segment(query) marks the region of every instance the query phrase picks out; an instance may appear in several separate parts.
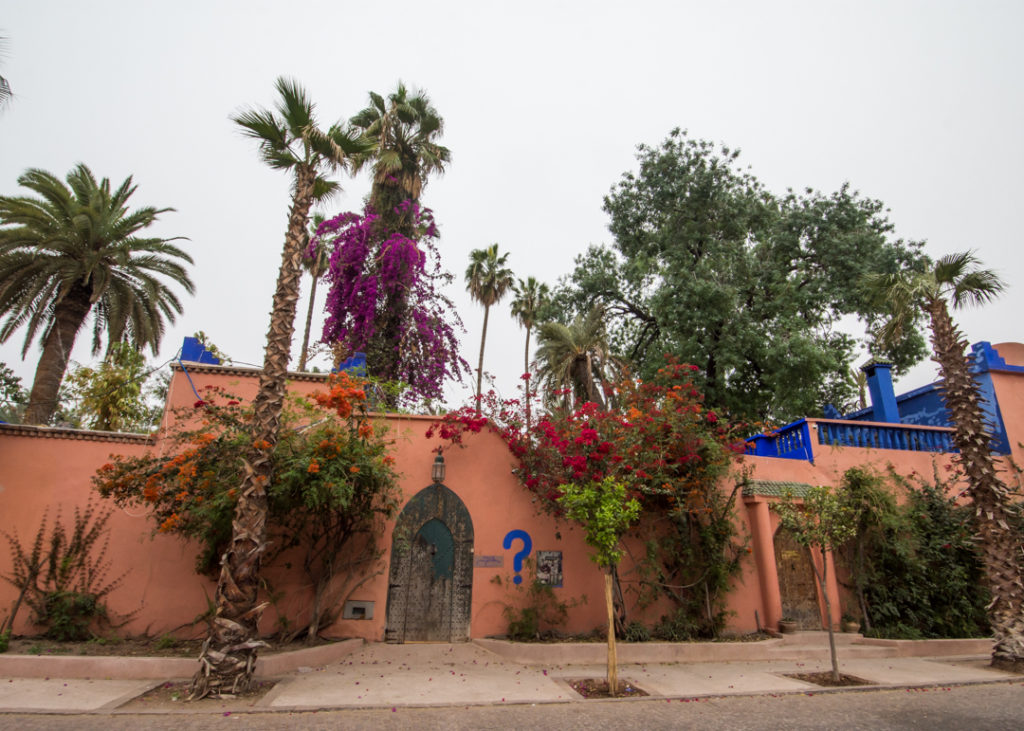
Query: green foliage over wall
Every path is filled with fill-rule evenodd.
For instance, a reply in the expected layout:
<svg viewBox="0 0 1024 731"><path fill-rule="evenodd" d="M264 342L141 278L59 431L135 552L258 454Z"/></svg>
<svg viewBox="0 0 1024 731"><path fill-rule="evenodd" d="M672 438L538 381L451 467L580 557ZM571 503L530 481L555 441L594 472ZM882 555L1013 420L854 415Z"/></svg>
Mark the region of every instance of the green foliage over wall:
<svg viewBox="0 0 1024 731"><path fill-rule="evenodd" d="M858 538L848 544L839 555L850 571L851 587L858 599L866 633L870 636L907 639L973 637L986 636L988 629L985 609L989 596L983 585L983 571L974 544L970 523L971 508L957 505L950 489L955 480L943 480L937 471L930 482L918 476L906 481L893 474L889 479L864 470L850 471L848 500L863 507ZM899 506L894 498L894 490L905 495L907 500Z"/></svg>

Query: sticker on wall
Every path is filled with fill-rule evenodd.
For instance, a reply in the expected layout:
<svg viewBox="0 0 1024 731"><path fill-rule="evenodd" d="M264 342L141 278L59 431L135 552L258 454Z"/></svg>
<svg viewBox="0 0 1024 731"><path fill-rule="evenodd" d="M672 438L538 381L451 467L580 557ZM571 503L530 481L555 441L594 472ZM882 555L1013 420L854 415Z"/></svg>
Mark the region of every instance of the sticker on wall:
<svg viewBox="0 0 1024 731"><path fill-rule="evenodd" d="M498 568L504 566L503 556L499 555L476 555L474 558L474 568Z"/></svg>
<svg viewBox="0 0 1024 731"><path fill-rule="evenodd" d="M561 587L563 583L562 564L562 551L538 551L536 562L536 582L553 587Z"/></svg>
<svg viewBox="0 0 1024 731"><path fill-rule="evenodd" d="M513 556L513 568L515 572L513 583L519 585L522 581L521 573L523 561L530 554L532 547L532 540L529 534L525 531L520 529L515 529L506 534L503 543L503 548L507 550L511 548L515 540L522 540L522 548Z"/></svg>

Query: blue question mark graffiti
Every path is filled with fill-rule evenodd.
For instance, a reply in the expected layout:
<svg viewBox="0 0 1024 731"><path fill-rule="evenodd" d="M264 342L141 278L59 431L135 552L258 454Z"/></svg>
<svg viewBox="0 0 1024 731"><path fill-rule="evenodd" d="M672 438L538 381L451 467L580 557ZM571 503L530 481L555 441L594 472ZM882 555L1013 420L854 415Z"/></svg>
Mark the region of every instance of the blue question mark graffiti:
<svg viewBox="0 0 1024 731"><path fill-rule="evenodd" d="M507 550L510 549L514 540L519 539L523 542L523 547L514 555L513 562L513 567L516 574L514 577L513 582L518 585L522 582L522 577L518 574L522 569L523 560L530 554L532 547L532 540L529 534L523 530L517 529L509 532L505 537L503 543L503 548Z"/></svg>

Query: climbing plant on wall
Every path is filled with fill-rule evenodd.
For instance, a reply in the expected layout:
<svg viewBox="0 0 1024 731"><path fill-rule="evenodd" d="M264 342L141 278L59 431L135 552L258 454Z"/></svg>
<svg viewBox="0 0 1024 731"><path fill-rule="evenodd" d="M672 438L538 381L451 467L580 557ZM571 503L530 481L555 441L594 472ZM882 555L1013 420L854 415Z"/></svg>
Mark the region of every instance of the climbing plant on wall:
<svg viewBox="0 0 1024 731"><path fill-rule="evenodd" d="M539 404L534 404L534 419L526 430L525 407L519 399L500 401L491 394L483 399L483 414L478 416L474 407L465 407L437 421L430 432L450 444L460 444L466 434L491 427L501 435L520 462L515 472L523 486L535 494L542 509L561 515L565 509L559 501L568 486L600 483L608 477L623 485L629 498L638 500L642 513L631 535L642 537L647 545L646 556L639 556L640 573L635 584L642 602L665 596L677 607L673 615L666 618L676 635L672 639L715 636L726 620L725 599L733 578L738 574L746 542L738 535L735 508L738 489L723 490L722 481L737 455L745 450L739 426L703 406L703 396L694 383L695 367L670 361L649 380L622 379L615 388L614 408L602 409L590 401L573 410L555 410L536 416ZM620 605L620 626L627 620Z"/></svg>
<svg viewBox="0 0 1024 731"><path fill-rule="evenodd" d="M368 564L375 555L379 521L394 512L397 478L386 432L371 422L364 407L366 396L362 382L343 373L331 377L327 391L314 394L313 400L294 399L286 410L280 440L273 450L276 479L269 489L268 521L275 553L295 547L300 548L301 564L315 590L309 623L303 626L310 640L333 621L339 597L329 591L334 577L353 561ZM237 475L246 469L245 458L252 445L251 408L217 387L207 387L192 408L177 413L167 439L174 447L166 453L130 457L114 456L92 479L100 494L120 505L142 505L150 508L155 533L169 533L196 540L201 548L196 563L197 571L212 573L231 538L231 523L237 496Z"/></svg>

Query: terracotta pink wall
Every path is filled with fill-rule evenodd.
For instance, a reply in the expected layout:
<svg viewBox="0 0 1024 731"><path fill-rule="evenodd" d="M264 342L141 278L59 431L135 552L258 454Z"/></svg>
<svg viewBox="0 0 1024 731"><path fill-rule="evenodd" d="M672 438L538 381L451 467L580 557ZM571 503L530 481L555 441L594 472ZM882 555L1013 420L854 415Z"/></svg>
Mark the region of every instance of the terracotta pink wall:
<svg viewBox="0 0 1024 731"><path fill-rule="evenodd" d="M447 485L464 501L473 521L475 556L500 556L504 566L473 569L471 633L475 638L507 631L504 608L522 597L509 586L519 541L508 551L501 544L510 530L528 531L534 550L562 550L564 586L554 590L559 601L576 602L563 631L586 632L605 623L601 570L590 561L580 528L538 512L531 495L512 476L513 459L498 436L487 431L467 437L466 447L446 450ZM138 439L114 439L90 433L0 426L0 528L30 541L45 509L60 506L67 517L91 495L90 477L111 453L134 454L167 448L163 441L150 445ZM120 614L135 613L121 631L129 633L202 632L202 627L188 628L213 595L214 583L192 571L196 548L172 536L151 537L152 524L142 510L116 510L111 523L111 577L126 572L124 584L108 598L111 609ZM764 497L737 498L738 529L750 538L751 551L728 602L731 629L750 632L758 625L772 627L781 613L772 539L779 522ZM813 443L815 461L745 457L735 473L722 482L722 490L732 491L741 468L752 479L802 482L813 485L837 483L847 468L869 464L908 475L914 472L927 476L951 463L948 455L877 449L835 448ZM424 436L434 417L378 416L388 425L395 441L393 449L400 475L401 506L430 483L430 469L437 443ZM175 406L189 410L207 385L219 386L249 400L257 390L256 370L186 365L193 384L179 368L172 377L165 426ZM372 574L349 598L376 602L372 620L339 620L328 632L334 636L383 640L386 618L387 579L393 522L384 525L378 546L384 551ZM279 602L265 613L262 627L267 633L275 630L278 609L290 616L308 606L311 588L299 570L284 566L285 557L267 572ZM993 377L1015 453L1024 437L1024 376L994 373ZM642 556L641 543L632 541L620 570L628 600L633 602L637 576L631 556ZM662 601L642 610L631 606L629 618L654 623L671 608ZM289 386L294 394L323 389L324 376L300 375ZM0 584L0 618L9 610L16 593L8 583ZM0 544L0 574L10 571L10 555ZM30 632L27 609L22 609L16 632ZM833 622L838 619L839 604L835 601ZM835 592L834 570L829 592Z"/></svg>

